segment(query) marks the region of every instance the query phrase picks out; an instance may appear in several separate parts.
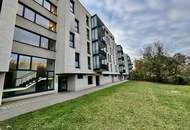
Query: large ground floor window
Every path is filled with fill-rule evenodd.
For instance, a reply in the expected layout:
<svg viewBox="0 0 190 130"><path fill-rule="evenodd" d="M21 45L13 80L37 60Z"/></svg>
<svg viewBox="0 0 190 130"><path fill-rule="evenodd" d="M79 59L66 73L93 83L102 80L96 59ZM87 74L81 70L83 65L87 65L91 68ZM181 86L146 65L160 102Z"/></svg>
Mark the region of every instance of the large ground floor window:
<svg viewBox="0 0 190 130"><path fill-rule="evenodd" d="M42 58L38 58L36 57L17 54L12 54L11 59L10 65L10 69L8 73L6 73L4 88L5 92L3 94L3 98L13 97L16 96L34 93L47 91L52 90L54 90L54 60L51 60Z"/></svg>

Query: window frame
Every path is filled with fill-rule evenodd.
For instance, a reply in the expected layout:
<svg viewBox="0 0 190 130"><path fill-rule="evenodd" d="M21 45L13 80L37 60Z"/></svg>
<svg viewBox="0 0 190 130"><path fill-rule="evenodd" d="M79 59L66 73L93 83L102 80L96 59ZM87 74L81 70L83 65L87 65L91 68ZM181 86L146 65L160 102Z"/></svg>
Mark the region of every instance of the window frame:
<svg viewBox="0 0 190 130"><path fill-rule="evenodd" d="M88 61L88 69L91 70L92 69L91 66L91 57L89 56L87 57Z"/></svg>
<svg viewBox="0 0 190 130"><path fill-rule="evenodd" d="M75 56L75 68L79 69L80 67L80 53L77 53L76 51Z"/></svg>
<svg viewBox="0 0 190 130"><path fill-rule="evenodd" d="M69 45L71 48L75 48L75 33L71 32L69 34ZM71 38L72 36L72 40ZM72 42L72 46L71 44Z"/></svg>
<svg viewBox="0 0 190 130"><path fill-rule="evenodd" d="M27 20L32 22L46 29L55 33L56 33L57 27L57 23L42 15L38 12L34 10L26 5L20 2L18 4L22 5L23 6L23 10L21 11L23 11L22 15L17 13L18 16L22 17ZM51 24L55 25L53 27L47 26L49 27L44 26L41 24L36 22L36 19L37 15L38 15L43 18L47 20L49 22L49 26ZM31 20L25 17L25 10L27 9L33 12L34 12L35 16L34 14L34 20Z"/></svg>
<svg viewBox="0 0 190 130"><path fill-rule="evenodd" d="M75 32L80 33L80 27L79 20L75 19Z"/></svg>
<svg viewBox="0 0 190 130"><path fill-rule="evenodd" d="M70 12L74 14L75 14L75 2L72 0L70 0L69 7ZM72 6L71 7L71 5L72 5Z"/></svg>
<svg viewBox="0 0 190 130"><path fill-rule="evenodd" d="M16 25L15 28L17 28L27 32L31 33L35 35L38 35L40 37L39 41L38 46L28 43L17 40L16 41L13 37L14 41L24 44L25 44L36 47L47 50L51 51L56 52L56 41L52 39L42 35L34 32L21 27ZM45 38L48 39L48 49L41 46L41 38ZM54 43L51 43L55 45L54 46L53 48L55 49L51 49L50 46L50 41Z"/></svg>
<svg viewBox="0 0 190 130"><path fill-rule="evenodd" d="M90 24L89 20L90 22L89 18L90 19L88 15L86 15L86 24L89 28Z"/></svg>
<svg viewBox="0 0 190 130"><path fill-rule="evenodd" d="M93 76L88 76L88 85L92 85L93 83Z"/></svg>
<svg viewBox="0 0 190 130"><path fill-rule="evenodd" d="M37 2L39 1L34 0L34 2L35 2L47 10L51 13L55 15L56 17L57 15L57 6L52 3L51 2L46 0L42 0L42 3ZM46 8L44 4L45 2L45 1L50 4L50 9ZM52 8L55 8L56 9L55 14L53 11L52 13Z"/></svg>
<svg viewBox="0 0 190 130"><path fill-rule="evenodd" d="M79 79L83 79L84 77L84 75L82 74L77 74L77 78Z"/></svg>
<svg viewBox="0 0 190 130"><path fill-rule="evenodd" d="M29 55L16 53L13 52L10 54L17 55L17 58L16 63L17 61L15 69L10 69L10 71L35 71L37 70L33 70L32 67L32 58L35 58L44 59L48 61L49 60L54 61L54 65L53 70L50 70L46 69L46 71L50 72L54 72L55 70L55 60L54 59L50 59L36 56ZM19 69L19 64L20 56L23 56L30 57L30 68L28 69ZM48 64L47 65L48 67Z"/></svg>

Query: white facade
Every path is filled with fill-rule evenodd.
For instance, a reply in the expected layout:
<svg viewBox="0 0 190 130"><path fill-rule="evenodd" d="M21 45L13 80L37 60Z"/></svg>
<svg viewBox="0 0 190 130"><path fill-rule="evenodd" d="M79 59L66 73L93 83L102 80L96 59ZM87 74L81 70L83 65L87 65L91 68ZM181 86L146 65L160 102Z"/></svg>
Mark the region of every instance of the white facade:
<svg viewBox="0 0 190 130"><path fill-rule="evenodd" d="M0 103L14 100L18 100L35 96L39 96L45 94L55 93L65 91L77 91L97 86L119 81L119 74L117 55L117 46L114 37L105 25L103 26L105 35L106 52L105 50L106 59L105 61L107 69L99 72L94 68L92 43L91 34L91 29L93 28L91 25L91 15L78 0L53 0L45 1L50 5L45 5L38 0L3 0L3 2L0 14L0 83Z"/></svg>

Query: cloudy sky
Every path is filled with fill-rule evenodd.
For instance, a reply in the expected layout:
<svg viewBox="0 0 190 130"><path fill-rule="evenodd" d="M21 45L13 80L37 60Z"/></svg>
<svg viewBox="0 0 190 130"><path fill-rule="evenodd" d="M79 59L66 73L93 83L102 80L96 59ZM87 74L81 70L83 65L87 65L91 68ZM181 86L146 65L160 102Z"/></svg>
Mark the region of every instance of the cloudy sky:
<svg viewBox="0 0 190 130"><path fill-rule="evenodd" d="M106 25L115 36L116 42L123 45L124 51L130 55L133 59L139 57L142 48L155 41L161 41L169 51L169 53L173 54L179 52L190 55L190 0L80 0L89 11L92 15L96 13L99 15Z"/></svg>

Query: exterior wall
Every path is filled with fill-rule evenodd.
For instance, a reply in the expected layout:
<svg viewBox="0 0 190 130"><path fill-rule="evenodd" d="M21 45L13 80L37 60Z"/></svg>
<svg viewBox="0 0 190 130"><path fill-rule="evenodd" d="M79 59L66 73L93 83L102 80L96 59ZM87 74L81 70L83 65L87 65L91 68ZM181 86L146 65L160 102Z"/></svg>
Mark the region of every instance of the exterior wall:
<svg viewBox="0 0 190 130"><path fill-rule="evenodd" d="M0 104L1 106L3 90L4 85L5 73L3 72L7 72L9 69L10 54L11 54L12 43L14 30L15 20L16 22L16 18L17 2L19 1L15 0L3 0L2 6L0 14L0 49Z"/></svg>
<svg viewBox="0 0 190 130"><path fill-rule="evenodd" d="M9 71L10 54L12 52L25 55L33 56L55 60L55 69L54 90L46 92L35 93L22 96L7 98L3 99L4 102L23 99L46 94L54 93L58 92L59 81L58 76L63 75L67 78L68 87L68 91L78 91L96 86L96 75L100 77L100 85L106 84L119 81L119 76L116 45L114 37L110 31L104 25L106 32L105 37L106 39L107 51L106 51L108 67L108 71L104 71L96 74L93 69L92 47L91 36L91 24L90 20L91 16L89 12L82 5L79 0L74 0L75 4L75 13L70 12L70 0L50 0L57 8L57 16L49 12L49 11L33 0L19 0L19 2L25 5L39 13L41 15L57 23L56 28L56 32L53 32L20 16L16 14L18 6L18 0L3 0L3 4L2 9L0 13L0 52L0 105L2 100L2 95L5 77L5 73ZM56 41L56 51L52 51L34 46L26 44L13 40L14 34L15 26L21 27L37 34L39 34ZM70 32L75 33L75 47L73 48L69 47L70 37ZM80 54L80 68L75 68L75 54L76 52ZM79 33L75 32L75 19L79 20ZM88 76L93 76L93 84L88 85ZM87 42L91 43L90 44L90 49L91 53L88 55L87 46ZM92 58L91 59L91 69L88 68L88 57ZM89 18L89 26L86 25L86 16L90 17ZM87 29L89 29L90 40L87 39ZM83 74L83 79L78 79L78 74ZM29 90L24 90L24 92L29 92ZM33 85L30 89L34 90ZM15 92L18 94L19 92Z"/></svg>
<svg viewBox="0 0 190 130"><path fill-rule="evenodd" d="M75 91L78 91L89 88L94 87L96 86L95 77L94 75L85 75L84 74L83 79L78 79L76 74L75 78L76 78L75 82L76 84ZM93 84L89 85L88 84L88 76L93 76Z"/></svg>
<svg viewBox="0 0 190 130"><path fill-rule="evenodd" d="M3 0L2 7L0 14L0 47L0 72L7 72L9 69L9 63L11 51L12 45L13 36L15 23L16 20L17 4L18 1L16 0Z"/></svg>
<svg viewBox="0 0 190 130"><path fill-rule="evenodd" d="M83 7L78 0L75 0L75 14L71 13L69 9L70 1L68 0L61 0L63 1L58 1L58 5L62 7L58 9L58 13L59 13L57 25L58 32L57 39L57 51L56 68L56 72L57 74L61 74L65 73L72 74L78 73L79 75L80 73L87 74L92 74L93 72L92 63L92 59L91 55L88 55L87 50L87 41L90 43L90 47L92 42L87 40L87 35L86 29L88 28L90 30L91 26L87 27L86 22L86 15L88 15L90 19L90 15ZM69 45L69 38L70 32L74 33L75 35L75 48L71 48ZM75 52L79 53L80 55L80 68L76 68L75 65ZM78 33L75 32L75 20L76 18L79 22L79 28L80 32ZM88 69L88 65L87 56L91 56L91 70ZM90 31L90 36L91 36L91 32Z"/></svg>
<svg viewBox="0 0 190 130"><path fill-rule="evenodd" d="M9 70L10 55L11 53L12 52L25 55L33 56L50 59L56 59L56 52L30 45L15 41L13 41L15 26L15 25L23 28L35 33L40 34L48 38L51 38L52 40L56 40L56 33L51 31L22 17L16 14L17 12L18 5L18 0L3 0L3 4L2 9L0 13L0 37L0 42L4 44L0 44L0 61L4 61L4 65L0 63L0 91L0 103L1 104L2 95L5 77L5 73L1 73L2 71L4 72L8 72ZM56 24L57 18L57 17L39 4L33 0L19 0L19 2L20 2L29 7L37 12L41 15L55 22ZM57 77L55 74L54 89L56 90L51 91L36 93L8 98L3 99L4 102L9 101L22 99L45 94L56 93L58 90L58 82ZM28 89L27 90L15 92L15 94L19 94L23 92L31 92L28 90L34 90L34 88L32 87ZM56 5L57 5L57 0L49 0Z"/></svg>
<svg viewBox="0 0 190 130"><path fill-rule="evenodd" d="M110 75L108 76L100 75L100 85L109 84L107 83L112 83L113 81L112 80L112 76Z"/></svg>

